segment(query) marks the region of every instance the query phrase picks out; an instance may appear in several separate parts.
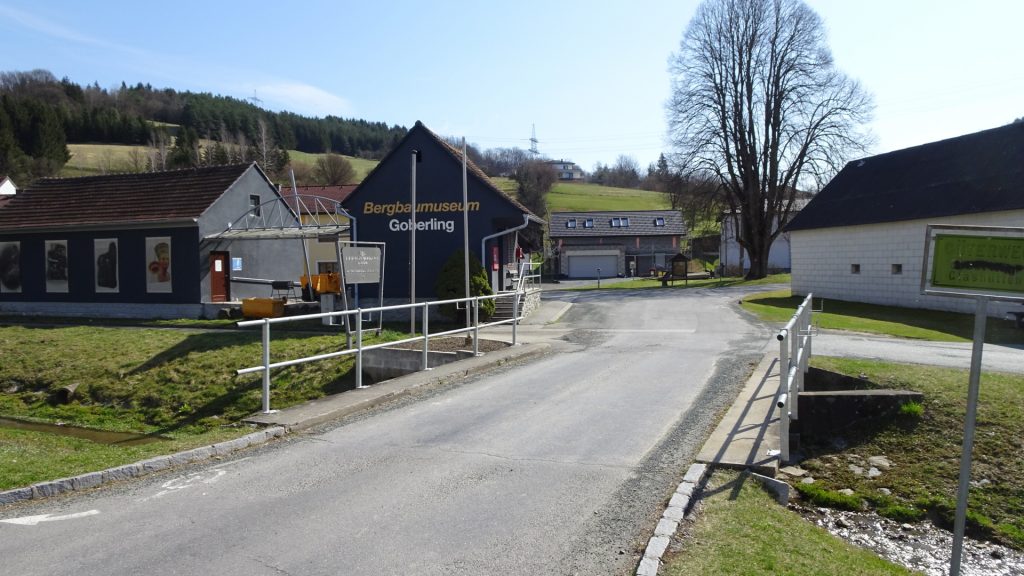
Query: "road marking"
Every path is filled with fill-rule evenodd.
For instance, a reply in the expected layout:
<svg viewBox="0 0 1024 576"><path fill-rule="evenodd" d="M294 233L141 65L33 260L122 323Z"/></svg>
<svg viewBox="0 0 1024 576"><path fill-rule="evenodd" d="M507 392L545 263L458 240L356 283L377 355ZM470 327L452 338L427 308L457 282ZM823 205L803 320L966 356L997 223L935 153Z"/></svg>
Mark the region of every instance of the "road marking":
<svg viewBox="0 0 1024 576"><path fill-rule="evenodd" d="M42 522L47 522L74 519L96 515L101 512L95 509L84 512L75 513L64 515L55 515L47 514L2 520L0 522L4 523L20 525L33 526L37 525Z"/></svg>
<svg viewBox="0 0 1024 576"><path fill-rule="evenodd" d="M625 334L632 333L647 333L684 334L692 334L696 332L696 329L594 329L589 331L603 333L621 333Z"/></svg>
<svg viewBox="0 0 1024 576"><path fill-rule="evenodd" d="M164 482L161 486L162 489L153 495L139 499L139 503L162 497L180 490L203 484L209 485L216 482L228 472L224 468L248 459L251 457L245 457L232 462L223 464L205 471L193 473L186 476L180 476Z"/></svg>

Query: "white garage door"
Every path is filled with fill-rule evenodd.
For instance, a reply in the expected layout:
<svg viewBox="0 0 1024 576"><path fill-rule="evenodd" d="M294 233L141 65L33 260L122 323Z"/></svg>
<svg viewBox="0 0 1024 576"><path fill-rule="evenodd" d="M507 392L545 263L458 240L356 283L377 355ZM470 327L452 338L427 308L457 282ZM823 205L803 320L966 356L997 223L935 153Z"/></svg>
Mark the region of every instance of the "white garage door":
<svg viewBox="0 0 1024 576"><path fill-rule="evenodd" d="M617 276L617 256L613 255L589 255L587 256L569 256L569 272L568 274L570 278L594 278L599 276L604 277ZM600 274L597 272L600 268Z"/></svg>

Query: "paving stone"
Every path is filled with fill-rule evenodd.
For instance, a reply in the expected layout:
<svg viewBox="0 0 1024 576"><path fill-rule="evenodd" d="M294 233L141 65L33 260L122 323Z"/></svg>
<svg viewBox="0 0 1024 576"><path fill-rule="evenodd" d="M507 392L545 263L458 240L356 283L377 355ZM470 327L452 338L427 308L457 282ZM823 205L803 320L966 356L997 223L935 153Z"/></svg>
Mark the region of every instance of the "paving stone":
<svg viewBox="0 0 1024 576"><path fill-rule="evenodd" d="M678 507L668 507L663 513L663 518L679 522L683 520L685 516L685 509Z"/></svg>
<svg viewBox="0 0 1024 576"><path fill-rule="evenodd" d="M77 476L70 479L71 489L78 490L90 488L98 485L102 483L102 472L94 472Z"/></svg>
<svg viewBox="0 0 1024 576"><path fill-rule="evenodd" d="M666 536L670 537L674 535L678 528L678 522L666 518L662 518L659 522L654 532L655 536Z"/></svg>
<svg viewBox="0 0 1024 576"><path fill-rule="evenodd" d="M683 479L684 482L690 482L694 484L699 484L705 475L707 469L706 464L692 464L689 468Z"/></svg>
<svg viewBox="0 0 1024 576"><path fill-rule="evenodd" d="M681 508L685 510L689 505L690 500L690 496L685 495L676 493L672 497L669 503L669 507L677 507Z"/></svg>
<svg viewBox="0 0 1024 576"><path fill-rule="evenodd" d="M660 559L670 543L670 538L663 536L655 536L650 540L645 553L645 557Z"/></svg>
<svg viewBox="0 0 1024 576"><path fill-rule="evenodd" d="M0 492L0 504L5 504L17 502L22 500L31 499L33 496L33 491L31 487L16 489Z"/></svg>
<svg viewBox="0 0 1024 576"><path fill-rule="evenodd" d="M660 563L658 559L646 557L644 557L641 561L636 573L636 576L657 576Z"/></svg>

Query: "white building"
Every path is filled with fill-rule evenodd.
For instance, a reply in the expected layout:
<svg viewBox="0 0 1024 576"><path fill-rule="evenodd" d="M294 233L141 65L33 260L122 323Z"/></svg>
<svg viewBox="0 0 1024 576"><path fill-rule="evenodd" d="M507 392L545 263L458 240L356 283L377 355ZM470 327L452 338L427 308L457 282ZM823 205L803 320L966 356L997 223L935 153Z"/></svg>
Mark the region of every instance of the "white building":
<svg viewBox="0 0 1024 576"><path fill-rule="evenodd" d="M816 297L905 307L972 312L975 304L971 299L920 295L926 225L940 224L1024 227L1024 122L849 162L819 194L784 228L791 235L792 259L792 291L796 296L813 292ZM1001 317L1009 310L1020 311L1020 305L993 302L989 307L990 314Z"/></svg>
<svg viewBox="0 0 1024 576"><path fill-rule="evenodd" d="M16 194L17 190L16 186L9 177L0 175L0 200L10 197Z"/></svg>
<svg viewBox="0 0 1024 576"><path fill-rule="evenodd" d="M750 269L750 258L737 240L737 231L739 222L739 214L733 215L725 213L722 217L719 261L726 271L726 275L743 275ZM783 232L773 242L769 251L768 266L769 271L791 271L791 241L789 233ZM796 198L789 216L790 221L808 201L804 198ZM777 228L777 220L773 225L773 230Z"/></svg>

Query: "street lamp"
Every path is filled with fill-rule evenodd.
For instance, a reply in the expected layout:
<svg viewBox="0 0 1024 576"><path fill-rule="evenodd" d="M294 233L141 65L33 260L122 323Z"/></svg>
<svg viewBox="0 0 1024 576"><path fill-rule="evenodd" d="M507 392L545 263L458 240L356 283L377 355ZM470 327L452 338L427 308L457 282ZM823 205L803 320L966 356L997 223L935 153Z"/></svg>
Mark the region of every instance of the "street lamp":
<svg viewBox="0 0 1024 576"><path fill-rule="evenodd" d="M416 301L415 295L416 281L416 186L417 164L421 162L421 151L414 149L411 154L411 208L410 231L410 303L415 305ZM416 311L414 306L410 310L410 334L415 335L416 317Z"/></svg>

